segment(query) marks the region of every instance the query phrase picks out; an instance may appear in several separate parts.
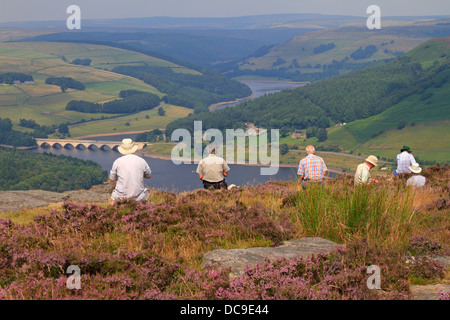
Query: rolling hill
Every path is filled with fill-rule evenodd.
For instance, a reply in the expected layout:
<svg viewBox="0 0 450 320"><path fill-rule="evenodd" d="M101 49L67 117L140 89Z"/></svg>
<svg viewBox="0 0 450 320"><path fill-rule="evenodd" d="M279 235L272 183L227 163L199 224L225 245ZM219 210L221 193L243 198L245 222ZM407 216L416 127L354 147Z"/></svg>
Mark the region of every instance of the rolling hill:
<svg viewBox="0 0 450 320"><path fill-rule="evenodd" d="M395 58L411 50L425 41L435 37L444 37L450 35L450 25L446 19L423 22L416 22L399 26L384 27L379 30L370 30L364 27L348 27L330 28L296 36L267 50L259 55L247 58L228 68L227 73L229 77L256 76L262 76L296 80L297 81L315 81L342 74L365 67L378 61Z"/></svg>
<svg viewBox="0 0 450 320"><path fill-rule="evenodd" d="M286 41L297 35L317 30L308 28L297 29L289 28L255 29L233 30L220 29L208 30L187 30L147 29L135 32L131 31L124 32L123 30L116 32L110 30L106 31L66 32L46 34L28 38L21 41L43 41L74 42L105 41L128 45L138 49L154 51L168 55L175 58L208 68L213 68L218 64L230 61L237 61L252 54L261 47Z"/></svg>
<svg viewBox="0 0 450 320"><path fill-rule="evenodd" d="M346 27L360 28L365 26L367 17L314 14L268 14L264 15L221 18L212 18L154 17L142 18L93 20L83 19L84 28L78 32L67 32L64 22L49 21L45 22L12 23L7 26L21 26L34 31L28 38L22 29L0 31L0 38L13 39L24 41L51 41L70 42L105 41L130 45L136 48L158 52L205 67L221 71L234 66L236 62L252 57L248 65L244 64L242 68L262 67L264 63L272 64L278 57L271 62L269 56L259 62L253 61L269 48L274 47L273 51L286 50L299 45L298 41L323 37L324 41L341 36L332 32L326 32L324 36L311 33L318 30L322 31ZM413 23L427 23L431 20L441 19L446 16L436 17L383 17L383 28L409 25ZM387 41L398 40L389 50L408 51L402 44L403 40L394 36ZM323 61L312 64L330 64L334 58L318 56ZM356 35L356 39L363 42L368 33ZM301 46L307 48L315 43L313 41ZM301 59L307 54L307 50L301 53ZM309 32L312 36L300 37ZM434 37L428 33L425 38ZM392 58L392 53L385 55ZM407 38L412 38L410 33ZM292 56L291 52L286 54Z"/></svg>
<svg viewBox="0 0 450 320"><path fill-rule="evenodd" d="M0 108L2 117L11 119L14 123L18 123L20 119L33 119L41 125L48 125L79 121L83 119L98 118L108 115L88 114L64 110L70 100L85 100L93 102L104 102L116 99L121 90L133 89L157 94L162 97L162 93L140 80L93 67L74 65L63 60L71 61L77 58L87 55L93 58L94 66L110 63L127 63L139 60L160 65L173 66L169 63L149 57L111 48L91 45L75 44L29 43L0 43L0 73L13 71L33 75L34 84L10 86L0 86ZM45 84L45 80L52 76L69 76L78 81L82 82L86 87L85 91L69 90L63 93L58 86Z"/></svg>
<svg viewBox="0 0 450 320"><path fill-rule="evenodd" d="M184 127L191 128L193 119L200 119L210 127L220 129L233 128L247 122L253 122L257 126L269 129L274 128L279 129L283 137L281 142L292 146L303 147L311 143L323 149L331 148L363 155L378 152L381 158L393 159L401 147L405 144L420 150L420 160L448 162L450 150L446 137L446 126L450 117L450 37L433 39L419 46L405 55L390 62L386 62L292 90L287 90L222 110L178 120L168 125L168 133L174 128ZM326 140L319 142L316 137L300 138L292 138L291 133L300 130L307 133L312 127L321 128L328 126ZM439 150L439 157L428 151ZM427 142L430 138L433 142L433 146Z"/></svg>
<svg viewBox="0 0 450 320"><path fill-rule="evenodd" d="M186 116L188 112L192 112L192 105L196 103L196 98L214 102L226 101L235 96L232 87L236 85L241 89L245 89L243 95L249 95L249 89L236 81L229 80L223 76L201 68L193 69L177 63L147 54L99 44L47 42L16 42L12 43L0 43L0 73L15 72L33 76L34 83L9 86L0 85L0 112L2 118L10 118L16 126L20 119L32 119L41 125L83 122L87 120L110 118L119 116L119 114L86 113L66 110L66 105L73 100L81 100L98 103L105 103L119 98L119 93L124 90L136 90L155 94L168 103L165 116L153 122L159 128L176 118ZM59 86L44 83L50 77L69 77L83 84L87 90L77 90L69 89L63 92ZM173 106L173 100L183 92L185 100L178 99L180 107L190 102L191 110ZM145 69L146 73L136 72L131 76L127 74L128 69L139 70ZM89 60L90 65L77 65L72 62ZM149 111L139 115L146 117L146 119L156 115ZM207 82L208 88L195 88L194 86ZM160 90L150 84L151 81L157 86L165 84L164 88ZM123 73L112 72L120 67ZM184 79L186 83L182 83L178 79ZM129 128L131 132L137 128ZM140 127L146 126L141 122ZM216 81L220 81L220 86Z"/></svg>

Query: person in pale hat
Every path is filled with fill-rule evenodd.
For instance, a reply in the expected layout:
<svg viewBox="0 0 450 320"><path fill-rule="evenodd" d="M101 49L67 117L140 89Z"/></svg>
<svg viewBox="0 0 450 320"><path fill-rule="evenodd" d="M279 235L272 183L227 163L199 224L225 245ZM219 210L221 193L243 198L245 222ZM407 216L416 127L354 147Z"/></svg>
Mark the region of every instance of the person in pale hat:
<svg viewBox="0 0 450 320"><path fill-rule="evenodd" d="M407 181L407 185L410 186L416 187L420 187L424 186L426 182L426 178L420 174L422 170L418 163L413 163L409 168L409 169L414 175L410 177Z"/></svg>
<svg viewBox="0 0 450 320"><path fill-rule="evenodd" d="M145 202L150 197L144 184L144 178L149 179L152 177L152 172L147 162L142 158L134 154L138 148L132 139L127 138L122 140L121 144L118 148L118 150L123 156L114 161L110 174L110 180L117 183L111 195L112 204L128 199Z"/></svg>
<svg viewBox="0 0 450 320"><path fill-rule="evenodd" d="M371 182L378 183L378 180L371 178L370 174L370 170L378 165L378 159L376 156L370 155L370 156L366 158L364 163L358 165L354 178L354 184L356 185L367 184Z"/></svg>

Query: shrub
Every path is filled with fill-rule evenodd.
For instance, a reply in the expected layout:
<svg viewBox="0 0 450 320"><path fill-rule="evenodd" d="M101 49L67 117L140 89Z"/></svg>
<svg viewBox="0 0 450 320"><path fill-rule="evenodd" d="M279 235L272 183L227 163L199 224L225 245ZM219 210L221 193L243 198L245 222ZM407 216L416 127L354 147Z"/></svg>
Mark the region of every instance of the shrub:
<svg viewBox="0 0 450 320"><path fill-rule="evenodd" d="M413 255L442 255L444 252L442 245L440 243L431 241L426 238L427 237L421 236L416 236L411 238L409 242L408 251Z"/></svg>

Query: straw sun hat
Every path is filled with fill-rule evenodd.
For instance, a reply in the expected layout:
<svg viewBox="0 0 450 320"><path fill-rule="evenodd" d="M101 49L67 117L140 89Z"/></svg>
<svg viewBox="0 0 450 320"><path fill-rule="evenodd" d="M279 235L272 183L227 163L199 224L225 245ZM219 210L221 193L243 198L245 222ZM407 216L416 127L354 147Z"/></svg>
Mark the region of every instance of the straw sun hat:
<svg viewBox="0 0 450 320"><path fill-rule="evenodd" d="M418 163L413 163L409 168L411 171L412 172L417 174L421 172L422 170L422 169L419 165Z"/></svg>
<svg viewBox="0 0 450 320"><path fill-rule="evenodd" d="M134 153L137 150L138 146L136 146L132 140L128 138L122 140L122 144L118 147L118 150L121 154L126 155Z"/></svg>
<svg viewBox="0 0 450 320"><path fill-rule="evenodd" d="M379 165L378 164L378 158L375 156L371 155L366 159L365 160L365 161L370 163L375 166Z"/></svg>

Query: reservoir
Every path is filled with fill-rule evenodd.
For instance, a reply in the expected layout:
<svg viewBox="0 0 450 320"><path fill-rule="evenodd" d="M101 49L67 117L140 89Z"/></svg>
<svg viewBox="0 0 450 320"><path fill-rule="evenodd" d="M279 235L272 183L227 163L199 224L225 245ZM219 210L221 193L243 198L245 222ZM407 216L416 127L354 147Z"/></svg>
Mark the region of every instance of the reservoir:
<svg viewBox="0 0 450 320"><path fill-rule="evenodd" d="M149 180L145 180L146 186L156 188L175 193L202 188L202 182L200 181L196 172L197 164L182 164L176 165L170 160L161 159L148 157L144 157L152 171L152 178ZM260 170L261 166L254 166L233 164L229 164L230 170L229 175L226 179L228 185L233 184L240 186L256 185L272 180L293 181L297 180L296 167L280 167L275 175L271 176L261 175ZM35 152L50 152L59 155L73 156L85 160L91 160L99 163L104 170L110 171L114 161L122 155L116 151L90 150L86 149L82 150L74 149L37 148L30 151ZM255 97L289 88L295 88L305 83L247 81L245 83L250 86ZM124 138L131 138L134 140L137 134L129 134L125 135L115 135L92 138L88 140L115 141L120 141ZM331 177L334 174L329 173Z"/></svg>
<svg viewBox="0 0 450 320"><path fill-rule="evenodd" d="M152 171L152 178L149 180L145 179L145 184L149 187L159 188L163 190L176 193L184 191L189 191L203 187L196 172L197 164L182 164L176 165L170 160L159 159L157 158L144 157ZM244 186L260 184L272 180L284 180L297 181L296 168L292 167L280 167L277 174L272 176L264 176L260 174L260 166L255 166L229 164L230 169L229 176L225 179L229 185L234 184L238 186ZM82 150L74 149L37 148L30 151L35 152L50 152L54 154L70 156L86 160L91 160L100 164L104 170L110 171L113 163L116 159L122 156L119 152L115 151L90 150L86 149Z"/></svg>
<svg viewBox="0 0 450 320"><path fill-rule="evenodd" d="M275 81L250 80L243 80L239 81L247 85L252 91L253 96L250 98L242 100L238 102L234 102L222 104L217 106L214 110L219 110L228 107L236 105L242 102L258 98L265 95L281 91L285 89L294 89L305 85L308 83L302 82Z"/></svg>

